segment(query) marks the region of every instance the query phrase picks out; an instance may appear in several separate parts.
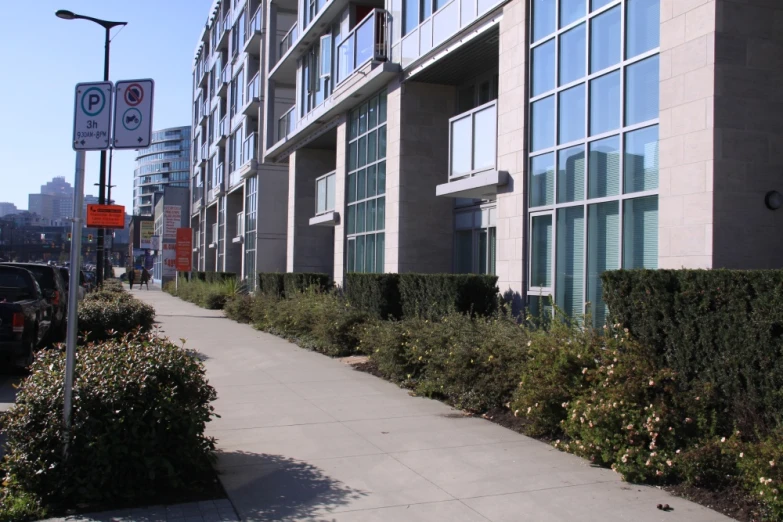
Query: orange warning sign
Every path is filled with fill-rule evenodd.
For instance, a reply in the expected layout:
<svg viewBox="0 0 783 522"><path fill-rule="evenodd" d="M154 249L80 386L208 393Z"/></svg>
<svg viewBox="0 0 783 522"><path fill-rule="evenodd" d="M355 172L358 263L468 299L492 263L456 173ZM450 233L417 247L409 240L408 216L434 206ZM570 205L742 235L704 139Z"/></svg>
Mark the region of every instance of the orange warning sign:
<svg viewBox="0 0 783 522"><path fill-rule="evenodd" d="M121 205L109 205L87 204L87 227L98 228L104 228L123 229L125 225L125 207Z"/></svg>

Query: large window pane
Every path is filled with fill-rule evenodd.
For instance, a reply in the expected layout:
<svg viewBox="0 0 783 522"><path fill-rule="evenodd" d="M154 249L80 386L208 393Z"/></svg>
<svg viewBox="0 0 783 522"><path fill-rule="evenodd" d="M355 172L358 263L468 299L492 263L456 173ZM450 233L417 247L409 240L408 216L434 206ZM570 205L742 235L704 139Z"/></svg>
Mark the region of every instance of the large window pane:
<svg viewBox="0 0 783 522"><path fill-rule="evenodd" d="M549 34L555 31L555 16L557 0L532 0L533 22L533 42L537 41Z"/></svg>
<svg viewBox="0 0 783 522"><path fill-rule="evenodd" d="M564 27L577 20L584 17L586 14L586 0L560 0L560 27Z"/></svg>
<svg viewBox="0 0 783 522"><path fill-rule="evenodd" d="M545 205L550 205L554 203L554 174L555 170L554 161L555 157L554 152L531 158L530 181L529 185L530 195L530 206L533 207Z"/></svg>
<svg viewBox="0 0 783 522"><path fill-rule="evenodd" d="M585 137L585 86L582 84L559 93L559 107L558 144L563 144L582 139Z"/></svg>
<svg viewBox="0 0 783 522"><path fill-rule="evenodd" d="M589 183L588 198L595 198L618 195L620 184L620 140L618 135L591 143L589 150L589 169L588 173Z"/></svg>
<svg viewBox="0 0 783 522"><path fill-rule="evenodd" d="M625 108L625 115L626 125L632 125L660 117L659 116L659 57L657 55L634 64L626 68Z"/></svg>
<svg viewBox="0 0 783 522"><path fill-rule="evenodd" d="M349 204L357 200L356 194L356 190L357 174L353 173L348 175L348 189L347 200Z"/></svg>
<svg viewBox="0 0 783 522"><path fill-rule="evenodd" d="M355 238L356 246L356 251L355 272L366 272L364 263L365 259L365 236L362 235Z"/></svg>
<svg viewBox="0 0 783 522"><path fill-rule="evenodd" d="M624 174L624 192L628 193L658 189L658 176L659 172L658 161L658 126L653 126L625 134Z"/></svg>
<svg viewBox="0 0 783 522"><path fill-rule="evenodd" d="M473 255L473 251L472 240L473 234L472 230L460 230L455 232L455 242L456 260L455 273L472 273Z"/></svg>
<svg viewBox="0 0 783 522"><path fill-rule="evenodd" d="M381 233L376 235L376 264L375 273L384 273L385 245L385 234Z"/></svg>
<svg viewBox="0 0 783 522"><path fill-rule="evenodd" d="M659 46L660 24L660 0L626 0L626 59L636 56Z"/></svg>
<svg viewBox="0 0 783 522"><path fill-rule="evenodd" d="M497 258L496 245L496 227L489 227L489 260L488 273L494 275L496 274L496 262Z"/></svg>
<svg viewBox="0 0 783 522"><path fill-rule="evenodd" d="M356 233L365 232L365 220L366 222L365 210L366 206L364 202L356 204Z"/></svg>
<svg viewBox="0 0 783 522"><path fill-rule="evenodd" d="M591 20L590 73L597 72L620 62L621 58L621 7L617 6Z"/></svg>
<svg viewBox="0 0 783 522"><path fill-rule="evenodd" d="M378 173L377 192L379 195L385 193L386 183L386 165L384 161L377 164Z"/></svg>
<svg viewBox="0 0 783 522"><path fill-rule="evenodd" d="M555 119L554 115L555 107L555 97L551 96L532 104L532 111L531 150L535 151L553 147L555 139Z"/></svg>
<svg viewBox="0 0 783 522"><path fill-rule="evenodd" d="M355 239L348 239L347 256L347 272L355 272Z"/></svg>
<svg viewBox="0 0 783 522"><path fill-rule="evenodd" d="M561 35L560 40L559 58L560 62L559 69L559 85L564 85L577 80L585 76L586 68L585 52L586 38L586 24L582 24Z"/></svg>
<svg viewBox="0 0 783 522"><path fill-rule="evenodd" d="M376 254L375 245L375 234L370 234L366 236L365 243L365 272L375 272L375 252Z"/></svg>
<svg viewBox="0 0 783 522"><path fill-rule="evenodd" d="M600 77L590 82L590 135L594 136L620 128L620 107L621 102L620 91L620 72L616 71Z"/></svg>
<svg viewBox="0 0 783 522"><path fill-rule="evenodd" d="M373 162L377 160L377 132L373 131L368 134L367 138L368 142L367 149L367 163Z"/></svg>
<svg viewBox="0 0 783 522"><path fill-rule="evenodd" d="M386 198L382 197L377 199L376 220L376 230L383 230L385 227L385 199Z"/></svg>
<svg viewBox="0 0 783 522"><path fill-rule="evenodd" d="M367 197L372 197L377 195L377 188L376 165L373 165L367 168Z"/></svg>
<svg viewBox="0 0 783 522"><path fill-rule="evenodd" d="M531 287L551 287L552 283L552 214L536 216L532 217L531 244Z"/></svg>
<svg viewBox="0 0 783 522"><path fill-rule="evenodd" d="M378 131L378 158L381 159L386 157L386 135L387 129L385 125L380 127Z"/></svg>
<svg viewBox="0 0 783 522"><path fill-rule="evenodd" d="M559 151L558 165L557 186L557 199L558 203L563 203L577 201L584 199L584 186L585 166L586 162L584 145L571 148Z"/></svg>
<svg viewBox="0 0 783 522"><path fill-rule="evenodd" d="M357 179L357 193L356 200L366 199L366 173L365 169L362 169L356 173Z"/></svg>
<svg viewBox="0 0 783 522"><path fill-rule="evenodd" d="M537 96L555 88L555 65L556 61L555 54L555 40L553 39L545 43L534 48L532 52L532 87L531 92L533 97Z"/></svg>
<svg viewBox="0 0 783 522"><path fill-rule="evenodd" d="M472 170L471 165L472 133L472 124L471 117L466 117L452 122L451 137L451 176L459 176L467 174Z"/></svg>
<svg viewBox="0 0 783 522"><path fill-rule="evenodd" d="M349 144L348 159L348 170L352 170L356 169L357 155L357 142L355 141Z"/></svg>
<svg viewBox="0 0 783 522"><path fill-rule="evenodd" d="M652 196L643 198L632 199L624 201L623 218L623 268L628 269L640 268L657 269L658 265L658 196Z"/></svg>
<svg viewBox="0 0 783 522"><path fill-rule="evenodd" d="M604 271L620 269L619 262L619 202L614 201L588 206L588 241L587 264L587 301L591 304L590 308L594 325L598 327L606 324L608 309L602 298L602 283L600 277Z"/></svg>
<svg viewBox="0 0 783 522"><path fill-rule="evenodd" d="M583 290L584 280L584 207L580 205L557 210L556 288L555 301L559 308L572 318L583 314L584 300Z"/></svg>
<svg viewBox="0 0 783 522"><path fill-rule="evenodd" d="M367 201L367 231L372 231L376 230L376 201L375 199Z"/></svg>
<svg viewBox="0 0 783 522"><path fill-rule="evenodd" d="M600 9L600 8L613 2L615 0L591 0L591 11L594 11Z"/></svg>
<svg viewBox="0 0 783 522"><path fill-rule="evenodd" d="M487 274L488 249L488 232L484 229L480 229L478 232L478 274Z"/></svg>
<svg viewBox="0 0 783 522"><path fill-rule="evenodd" d="M492 106L474 114L474 147L473 170L483 170L494 168L496 163L496 145L497 131L496 106Z"/></svg>
<svg viewBox="0 0 783 522"><path fill-rule="evenodd" d="M407 34L412 30L416 28L419 23L419 11L418 0L403 0L403 19L402 32L403 36Z"/></svg>
<svg viewBox="0 0 783 522"><path fill-rule="evenodd" d="M355 233L355 225L356 205L349 205L347 208L347 217L346 222L347 234L351 234Z"/></svg>

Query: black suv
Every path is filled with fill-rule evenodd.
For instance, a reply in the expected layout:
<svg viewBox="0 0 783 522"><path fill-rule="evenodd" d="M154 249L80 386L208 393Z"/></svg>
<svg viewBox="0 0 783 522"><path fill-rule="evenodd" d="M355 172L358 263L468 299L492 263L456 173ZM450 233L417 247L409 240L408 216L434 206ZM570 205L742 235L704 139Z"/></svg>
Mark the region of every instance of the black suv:
<svg viewBox="0 0 783 522"><path fill-rule="evenodd" d="M61 276L60 271L57 267L44 264L28 263L3 263L6 265L19 267L29 270L35 277L46 300L52 308L51 326L50 331L49 340L55 342L65 340L67 329L67 296L66 285Z"/></svg>

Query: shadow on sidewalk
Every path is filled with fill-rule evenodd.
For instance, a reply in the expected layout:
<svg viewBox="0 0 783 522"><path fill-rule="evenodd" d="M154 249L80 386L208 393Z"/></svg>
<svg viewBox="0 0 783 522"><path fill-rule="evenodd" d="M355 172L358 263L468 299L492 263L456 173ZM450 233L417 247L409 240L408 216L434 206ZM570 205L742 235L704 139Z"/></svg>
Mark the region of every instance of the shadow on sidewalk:
<svg viewBox="0 0 783 522"><path fill-rule="evenodd" d="M292 459L278 455L258 454L240 451L217 451L218 468L221 481L237 512L243 520L275 521L294 519L310 519L326 522L332 520L328 512L352 503L368 494L349 487L325 474L321 469L306 462Z"/></svg>

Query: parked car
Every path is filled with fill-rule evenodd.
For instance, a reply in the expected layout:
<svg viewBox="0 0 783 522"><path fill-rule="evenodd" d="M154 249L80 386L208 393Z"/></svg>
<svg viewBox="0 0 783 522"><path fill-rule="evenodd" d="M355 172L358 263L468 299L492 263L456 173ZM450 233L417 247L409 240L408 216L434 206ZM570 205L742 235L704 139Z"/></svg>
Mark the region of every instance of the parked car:
<svg viewBox="0 0 783 522"><path fill-rule="evenodd" d="M26 263L7 263L6 266L13 266L23 268L29 270L35 277L39 285L44 297L52 307L52 323L49 332L49 340L55 342L65 340L67 328L67 293L65 284L57 267L42 264Z"/></svg>
<svg viewBox="0 0 783 522"><path fill-rule="evenodd" d="M87 293L87 284L84 272L80 270L79 273L80 280L78 290L78 300L81 301ZM70 292L70 272L68 268L63 267L59 267L60 274L63 280L65 286L66 292Z"/></svg>
<svg viewBox="0 0 783 522"><path fill-rule="evenodd" d="M35 350L43 344L51 326L51 307L43 295L34 275L27 269L0 264L0 355L11 360L14 365L24 367L29 366L32 362Z"/></svg>

